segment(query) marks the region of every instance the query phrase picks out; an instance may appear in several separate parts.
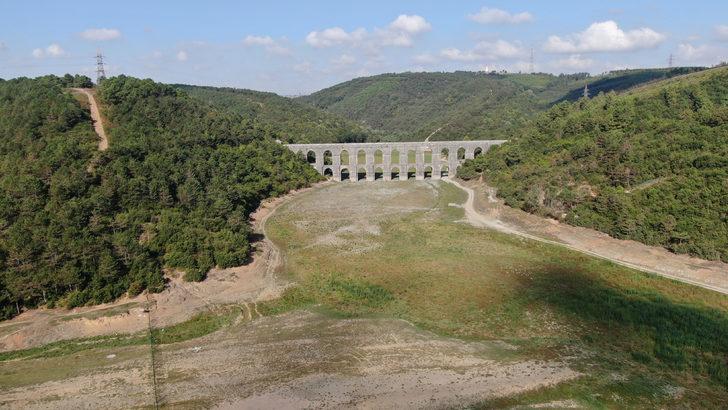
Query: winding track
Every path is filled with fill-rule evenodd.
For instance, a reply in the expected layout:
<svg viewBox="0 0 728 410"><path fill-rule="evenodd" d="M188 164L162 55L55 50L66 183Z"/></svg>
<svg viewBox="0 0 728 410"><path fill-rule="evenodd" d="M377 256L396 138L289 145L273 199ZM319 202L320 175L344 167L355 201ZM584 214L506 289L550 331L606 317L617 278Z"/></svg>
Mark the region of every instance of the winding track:
<svg viewBox="0 0 728 410"><path fill-rule="evenodd" d="M522 231L516 226L504 223L496 219L487 217L477 211L474 204L475 200L475 194L474 190L463 185L452 179L442 179L445 181L454 185L463 190L467 193L468 197L466 201L462 206L464 210L467 222L476 227L487 227L502 232L519 236L541 242L564 247L621 265L627 267L641 271L658 275L718 292L724 294L728 294L728 272L715 272L714 278L720 276L718 280L713 280L712 283L708 283L700 278L686 277L688 275L677 275L666 271L656 266L650 266L630 262L630 261L616 258L572 244L547 239ZM720 283L717 285L713 283Z"/></svg>
<svg viewBox="0 0 728 410"><path fill-rule="evenodd" d="M100 139L98 146L99 151L104 151L108 149L109 143L104 129L103 124L98 106L94 96L90 89L84 88L72 88L73 92L82 93L88 98L90 106L90 112L94 125L94 129Z"/></svg>

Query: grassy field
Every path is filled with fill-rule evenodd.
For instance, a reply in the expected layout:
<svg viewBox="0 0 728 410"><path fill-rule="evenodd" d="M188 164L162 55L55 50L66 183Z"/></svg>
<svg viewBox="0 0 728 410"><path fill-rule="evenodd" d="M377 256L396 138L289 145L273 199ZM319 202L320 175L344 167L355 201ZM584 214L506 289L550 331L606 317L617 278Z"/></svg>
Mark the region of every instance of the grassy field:
<svg viewBox="0 0 728 410"><path fill-rule="evenodd" d="M591 407L656 406L721 407L728 399L728 296L621 267L561 248L455 223L462 217L462 210L447 204L463 202L465 193L448 184L437 184L436 189L426 183L370 183L366 187L342 184L308 193L281 208L268 224L269 235L286 252L286 272L301 285L289 290L283 298L264 307L268 315L306 306L340 316L378 316L402 318L439 334L469 339L498 339L519 346L519 355L544 359L561 358L586 375L578 379L516 397L483 403L484 408L570 399ZM382 192L402 189L402 194Z"/></svg>

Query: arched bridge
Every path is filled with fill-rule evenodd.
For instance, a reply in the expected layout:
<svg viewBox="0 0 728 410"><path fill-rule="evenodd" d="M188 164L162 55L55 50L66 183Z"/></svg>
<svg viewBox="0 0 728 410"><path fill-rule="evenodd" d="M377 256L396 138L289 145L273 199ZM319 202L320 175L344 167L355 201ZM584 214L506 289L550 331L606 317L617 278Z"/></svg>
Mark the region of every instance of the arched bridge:
<svg viewBox="0 0 728 410"><path fill-rule="evenodd" d="M376 179L389 180L397 179L404 180L412 178L417 179L439 179L453 174L465 159L471 159L487 151L491 146L502 144L506 140L481 140L475 141L398 142L394 143L350 143L328 144L286 144L289 149L305 158L318 172L335 180L363 180L372 181Z"/></svg>

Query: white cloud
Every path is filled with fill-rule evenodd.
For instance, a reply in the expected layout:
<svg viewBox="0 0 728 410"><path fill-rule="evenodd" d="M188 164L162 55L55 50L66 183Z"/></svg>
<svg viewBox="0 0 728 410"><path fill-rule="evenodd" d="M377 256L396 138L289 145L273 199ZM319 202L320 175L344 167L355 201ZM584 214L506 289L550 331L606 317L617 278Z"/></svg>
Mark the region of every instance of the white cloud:
<svg viewBox="0 0 728 410"><path fill-rule="evenodd" d="M712 65L720 62L722 58L725 58L726 52L724 48L704 44L700 45L695 45L688 43L683 43L678 46L675 55L677 59L677 64L680 65L680 63L697 64Z"/></svg>
<svg viewBox="0 0 728 410"><path fill-rule="evenodd" d="M719 25L715 27L715 31L716 35L719 39L724 41L728 41L728 25Z"/></svg>
<svg viewBox="0 0 728 410"><path fill-rule="evenodd" d="M414 34L425 32L431 30L431 24L422 17L418 15L403 15L398 16L394 21L390 23L389 28L394 31L399 31Z"/></svg>
<svg viewBox="0 0 728 410"><path fill-rule="evenodd" d="M249 35L243 40L243 44L247 46L259 46L264 47L266 51L273 54L282 55L290 55L291 53L290 49L280 44L280 42L275 40L269 36L257 36Z"/></svg>
<svg viewBox="0 0 728 410"><path fill-rule="evenodd" d="M364 39L367 34L366 30L362 28L357 29L351 32L347 32L340 27L334 27L319 31L311 31L306 37L306 42L310 45L317 48L329 47L342 44L358 42Z"/></svg>
<svg viewBox="0 0 728 410"><path fill-rule="evenodd" d="M646 27L624 32L615 21L607 21L594 23L582 32L573 34L567 38L562 38L558 36L550 36L544 47L545 51L557 53L582 53L597 52L630 51L639 49L652 48L660 44L666 36Z"/></svg>
<svg viewBox="0 0 728 410"><path fill-rule="evenodd" d="M495 8L482 7L480 11L474 14L469 15L468 18L471 20L481 24L518 24L533 21L533 17L529 12L513 13L513 14L503 10Z"/></svg>
<svg viewBox="0 0 728 410"><path fill-rule="evenodd" d="M182 50L176 54L176 59L183 62L188 60L188 54L186 51Z"/></svg>
<svg viewBox="0 0 728 410"><path fill-rule="evenodd" d="M61 46L56 43L53 43L44 49L38 48L34 49L32 52L33 57L37 58L52 57L60 57L66 55L65 50Z"/></svg>
<svg viewBox="0 0 728 410"><path fill-rule="evenodd" d="M586 70L594 66L594 60L588 58L584 58L578 54L573 54L566 58L557 60L552 62L551 66L557 69L569 71L574 70L580 71L581 70Z"/></svg>
<svg viewBox="0 0 728 410"><path fill-rule="evenodd" d="M105 41L117 39L121 37L121 33L118 29L98 28L90 28L80 33L81 37L87 40L92 41Z"/></svg>
<svg viewBox="0 0 728 410"><path fill-rule="evenodd" d="M525 56L525 50L518 44L499 39L494 41L484 41L480 42L471 50L464 51L457 48L447 48L441 51L441 56L447 59L455 61L464 61L469 62L491 60L512 59Z"/></svg>
<svg viewBox="0 0 728 410"><path fill-rule="evenodd" d="M415 37L432 29L432 25L419 15L403 15L399 16L384 28L377 28L371 33L362 27L349 32L340 27L334 27L319 31L312 31L306 37L306 42L313 47L322 48L343 45L349 45L376 49L383 46L394 46L407 47L412 45Z"/></svg>

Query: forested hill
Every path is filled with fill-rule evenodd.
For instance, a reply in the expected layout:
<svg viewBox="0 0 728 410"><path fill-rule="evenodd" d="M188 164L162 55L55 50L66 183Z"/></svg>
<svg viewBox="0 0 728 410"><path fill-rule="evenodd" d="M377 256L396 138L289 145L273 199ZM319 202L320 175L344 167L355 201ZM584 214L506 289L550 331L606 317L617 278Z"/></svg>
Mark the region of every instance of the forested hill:
<svg viewBox="0 0 728 410"><path fill-rule="evenodd" d="M510 139L536 114L549 108L555 103L565 99L576 100L583 94L584 85L589 84L591 95L614 90L620 91L636 85L693 71L699 68L676 68L672 69L647 69L618 71L602 76L590 77L586 74L563 75L537 74L503 74L476 72L386 74L355 79L300 98L304 102L357 122L376 131L382 140L422 140L436 131L431 140L487 139Z"/></svg>
<svg viewBox="0 0 728 410"><path fill-rule="evenodd" d="M345 142L362 141L367 140L367 132L363 127L356 123L339 116L298 101L272 93L241 89L183 85L174 85L193 97L201 100L218 108L231 111L254 122L260 128L269 130L277 135L286 142L305 143Z"/></svg>
<svg viewBox="0 0 728 410"><path fill-rule="evenodd" d="M518 137L465 165L459 172L461 177L474 178L482 171L488 184L494 185L507 204L535 213L552 216L573 224L594 228L618 238L627 238L653 245L661 245L675 252L692 254L703 258L728 260L728 67L720 67L642 87L623 95L610 94L557 105L541 116Z"/></svg>
<svg viewBox="0 0 728 410"><path fill-rule="evenodd" d="M96 152L96 138L88 114L65 89L78 83L72 78L49 77L0 81L0 319L12 316L20 309L40 304L73 306L110 301L128 291L132 296L145 289L158 290L163 287L163 268L183 270L189 280L200 280L212 266L228 267L242 264L248 258L249 242L248 216L263 198L307 185L320 178L313 169L272 139L268 130L260 129L243 116L214 109L173 87L123 76L105 80L96 92L106 119L111 148L103 152Z"/></svg>

